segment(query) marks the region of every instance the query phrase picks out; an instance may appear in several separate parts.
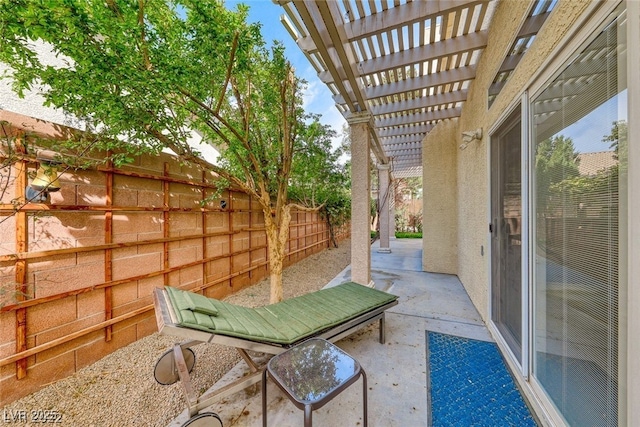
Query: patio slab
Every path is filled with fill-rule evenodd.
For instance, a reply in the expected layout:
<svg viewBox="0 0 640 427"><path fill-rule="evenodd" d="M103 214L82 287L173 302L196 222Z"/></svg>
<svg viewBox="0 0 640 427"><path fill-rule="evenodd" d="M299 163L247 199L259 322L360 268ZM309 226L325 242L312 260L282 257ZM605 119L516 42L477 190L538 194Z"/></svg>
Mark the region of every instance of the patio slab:
<svg viewBox="0 0 640 427"><path fill-rule="evenodd" d="M341 348L358 360L368 376L369 426L418 426L427 424L426 332L428 330L488 341L492 341L488 331L456 276L421 272L421 239L390 239L391 253L377 253L376 242L372 247L372 278L377 288L399 296L399 304L386 312L386 344L379 344L377 323L335 343ZM313 412L314 425L349 426L362 426L362 388L359 380L323 407ZM206 410L218 413L226 427L233 426L253 427L262 425L261 395L258 388L254 395L244 391L217 402ZM303 413L290 402L270 381L268 387L268 426L300 426L303 422ZM217 389L248 371L244 364L239 364L212 388ZM326 286L333 286L350 279L350 268L348 267ZM180 426L189 419L185 411L170 426Z"/></svg>

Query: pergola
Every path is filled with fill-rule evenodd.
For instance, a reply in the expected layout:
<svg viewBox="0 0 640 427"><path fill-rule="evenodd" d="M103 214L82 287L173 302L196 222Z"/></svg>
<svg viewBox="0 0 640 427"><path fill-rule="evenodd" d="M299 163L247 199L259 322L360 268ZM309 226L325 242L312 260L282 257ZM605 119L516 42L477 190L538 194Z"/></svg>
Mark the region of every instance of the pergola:
<svg viewBox="0 0 640 427"><path fill-rule="evenodd" d="M331 92L337 107L351 125L353 186L352 237L352 278L361 283L369 283L368 262L369 217L368 210L369 154L373 156L380 172L379 194L385 195L393 178L422 176L422 146L424 137L439 121L459 117L476 74L477 65L488 42L488 31L495 6L495 0L335 0L273 0L284 8L283 23ZM555 4L555 0L538 0L532 7L528 17L514 37L512 48L506 52L487 95L490 103L505 84ZM381 251L389 248L389 197L381 197L385 203L380 206L380 227Z"/></svg>

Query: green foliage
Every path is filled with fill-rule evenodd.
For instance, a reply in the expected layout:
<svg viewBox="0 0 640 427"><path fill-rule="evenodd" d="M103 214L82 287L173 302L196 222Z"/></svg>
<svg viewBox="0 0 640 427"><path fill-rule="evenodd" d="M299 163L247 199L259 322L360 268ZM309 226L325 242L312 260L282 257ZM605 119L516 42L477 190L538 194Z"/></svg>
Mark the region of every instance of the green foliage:
<svg viewBox="0 0 640 427"><path fill-rule="evenodd" d="M614 150L614 158L621 160L619 164L603 169L592 175L580 175L577 166L577 162L570 160L576 157L571 140L560 136L550 140L543 141L540 145L536 156L538 193L544 203L546 215L560 214L579 217L590 215L607 215L612 214L616 218L618 205L617 201L618 193L619 174L626 172L627 140L627 124L624 120L612 123L611 133L603 137L602 142L609 144L609 148Z"/></svg>
<svg viewBox="0 0 640 427"><path fill-rule="evenodd" d="M342 150L332 148L332 139L337 134L330 126L321 124L319 115L311 115L309 123L300 125L299 143L295 147L290 184L290 198L306 206L314 206L336 200L347 187L348 177L344 168L339 162Z"/></svg>
<svg viewBox="0 0 640 427"><path fill-rule="evenodd" d="M237 11L227 10L221 1L180 0L174 1L149 0L142 2L111 0L104 2L35 0L18 0L0 3L2 38L0 42L0 60L10 65L13 88L19 95L34 87L40 88L46 104L60 108L73 115L96 136L90 140L70 142L74 149L82 149L82 144L114 153L111 159L118 165L132 161L136 155L157 153L168 147L183 158L216 171L230 182L263 199L267 195L285 204L290 183L295 199L316 207L327 200L333 186L342 185L344 172L335 170L335 163L340 154L331 152L329 143L335 132L319 123L319 116L305 116L300 93L304 83L295 77L281 44L275 43L271 51L265 48L259 25L246 23L248 8L240 5ZM207 164L187 142L191 134L190 130L195 130L222 152L222 168ZM34 46L33 40L39 40L55 53L61 64L46 64ZM292 164L294 155L301 157Z"/></svg>
<svg viewBox="0 0 640 427"><path fill-rule="evenodd" d="M310 115L308 123L301 126L299 142L294 153L291 178L289 182L289 198L304 206L322 206L321 213L328 222L332 237L334 228L343 224L350 218L351 198L349 188L349 174L347 168L339 162L342 152L342 148L332 149L332 139L336 136L336 132L329 126L320 123L320 117L316 115Z"/></svg>
<svg viewBox="0 0 640 427"><path fill-rule="evenodd" d="M540 174L548 177L550 183L558 182L565 179L577 176L579 174L578 170L577 155L574 148L572 139L559 135L543 141L537 145L536 156L536 169Z"/></svg>
<svg viewBox="0 0 640 427"><path fill-rule="evenodd" d="M542 213L549 214L554 208L554 203L552 203L552 188L563 180L572 179L579 176L577 154L575 151L572 139L559 135L542 141L537 145L535 158L537 203Z"/></svg>
<svg viewBox="0 0 640 427"><path fill-rule="evenodd" d="M586 216L588 211L592 215L612 215L613 218L617 218L618 200L620 173L625 173L628 165L627 160L628 151L627 140L627 121L617 121L612 124L611 133L603 137L602 142L608 143L610 148L614 150L614 156L620 163L599 171L593 175L580 175L568 178L550 185L549 192L557 198L562 200L566 210L575 211L575 215L579 217Z"/></svg>
<svg viewBox="0 0 640 427"><path fill-rule="evenodd" d="M628 167L628 123L624 120L620 120L612 123L611 133L603 137L602 141L609 144L609 148L613 149L615 154L614 155L615 159L619 161L622 174L626 174Z"/></svg>
<svg viewBox="0 0 640 427"><path fill-rule="evenodd" d="M422 190L422 177L408 177L398 179L396 184L398 189L396 193L398 197L401 197L403 201L405 194L410 199L417 199L421 198Z"/></svg>
<svg viewBox="0 0 640 427"><path fill-rule="evenodd" d="M46 105L58 107L85 122L87 129L102 137L93 142L94 147L109 150L124 150L133 155L157 153L166 146L173 146L179 154L192 152L186 143L188 136L185 125L204 127L197 100L206 101L217 100L224 85L227 67L236 35L239 33L233 70L239 74L250 71L249 60L262 42L258 26L245 24L246 9L235 13L226 10L221 2L182 1L178 2L149 1L144 3L114 0L103 2L39 0L17 0L0 3L3 36L0 46L0 59L12 67L13 88L19 94L32 87L41 87ZM52 49L62 64L54 65L44 62L35 51L33 40L40 40ZM118 162L130 161L131 156L120 156Z"/></svg>
<svg viewBox="0 0 640 427"><path fill-rule="evenodd" d="M274 253L270 260L284 256L290 208L289 189L293 190L295 199L306 202L296 207L317 209L322 203L330 204L330 197L341 196L333 205L339 207L345 204L344 194L332 189L343 181L342 174L328 166L336 157L326 147L333 132L319 124L317 118L307 125L301 95L304 82L296 77L280 43L266 50L259 24L247 24L248 7L240 5L236 11L227 10L222 0L107 0L100 2L81 0L0 0L0 60L10 66L13 90L23 96L27 90L38 88L47 105L57 107L74 116L93 137L69 142L76 151L101 150L113 153L110 158L116 165L129 162L137 155L153 155L168 148L184 160L215 172L226 182L243 190L258 200L264 212L269 244ZM222 164L210 164L188 143L194 131L222 151ZM43 60L36 49L42 45L56 54L57 62ZM272 273L280 268L276 265L271 265Z"/></svg>
<svg viewBox="0 0 640 427"><path fill-rule="evenodd" d="M416 208L412 205L416 202L414 201L422 198L422 177L408 177L395 180L396 187L395 198L395 219L396 231L403 232L405 231L422 232L422 212L411 212Z"/></svg>

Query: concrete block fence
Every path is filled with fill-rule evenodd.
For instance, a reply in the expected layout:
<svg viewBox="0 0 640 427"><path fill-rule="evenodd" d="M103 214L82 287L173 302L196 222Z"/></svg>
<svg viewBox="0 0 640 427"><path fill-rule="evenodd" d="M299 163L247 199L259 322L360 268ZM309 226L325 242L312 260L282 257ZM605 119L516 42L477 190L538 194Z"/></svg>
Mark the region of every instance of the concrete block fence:
<svg viewBox="0 0 640 427"><path fill-rule="evenodd" d="M69 170L60 176L61 191L51 194L50 204L25 203L24 189L37 166L36 159L24 156L1 170L0 227L0 405L6 404L66 376L114 351L156 331L156 326L151 296L153 288L169 285L197 291L212 297L220 298L259 281L269 275L263 216L259 204L241 191L224 191L220 198L202 205L202 201L215 190L215 177L196 168L183 165L171 155L141 157L134 163L123 168L101 167L95 170ZM329 235L327 223L317 213L297 212L293 214L288 247L287 266L329 246ZM339 230L344 235L349 227Z"/></svg>

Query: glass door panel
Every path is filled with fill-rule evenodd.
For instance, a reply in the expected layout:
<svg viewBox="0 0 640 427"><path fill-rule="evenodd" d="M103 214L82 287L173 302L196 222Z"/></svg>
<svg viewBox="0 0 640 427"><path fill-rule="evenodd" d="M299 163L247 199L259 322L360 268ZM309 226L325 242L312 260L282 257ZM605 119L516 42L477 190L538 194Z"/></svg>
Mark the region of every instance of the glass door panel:
<svg viewBox="0 0 640 427"><path fill-rule="evenodd" d="M492 209L492 319L516 358L521 364L522 342L522 243L521 237L522 227L521 145L521 134L520 107L491 138Z"/></svg>
<svg viewBox="0 0 640 427"><path fill-rule="evenodd" d="M626 179L626 80L622 74L625 68L626 44L618 35L625 32L626 21L624 12L617 12L617 18L591 42L577 53L566 67L532 103L534 178L533 208L534 232L534 308L533 375L569 425L582 426L617 426L618 400L618 290L620 286L618 274L618 258L626 255L624 248L619 247L619 200L626 195L620 193Z"/></svg>

